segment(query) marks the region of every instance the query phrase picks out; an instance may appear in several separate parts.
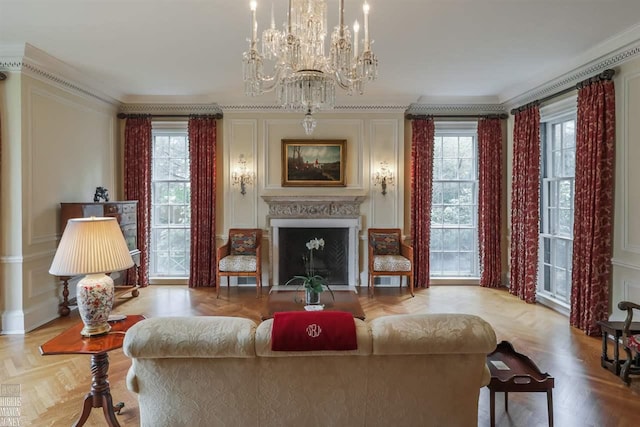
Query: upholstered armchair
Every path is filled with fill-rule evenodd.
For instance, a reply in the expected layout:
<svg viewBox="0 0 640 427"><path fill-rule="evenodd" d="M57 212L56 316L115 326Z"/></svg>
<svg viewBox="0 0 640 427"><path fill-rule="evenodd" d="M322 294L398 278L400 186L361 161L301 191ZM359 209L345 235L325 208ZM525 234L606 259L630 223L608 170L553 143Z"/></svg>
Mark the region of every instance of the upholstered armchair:
<svg viewBox="0 0 640 427"><path fill-rule="evenodd" d="M413 248L402 241L400 228L368 228L368 265L369 291L372 296L374 289L374 277L379 276L407 276L407 285L412 296L414 296L413 269ZM400 286L402 286L402 280L400 280Z"/></svg>
<svg viewBox="0 0 640 427"><path fill-rule="evenodd" d="M219 298L219 294L222 276L227 276L227 288L229 285L229 276L251 276L255 277L257 298L261 297L261 253L262 229L229 229L229 237L226 244L217 249L216 280L216 294Z"/></svg>
<svg viewBox="0 0 640 427"><path fill-rule="evenodd" d="M622 337L625 353L626 351L626 360L622 367L620 374L621 379L628 385L630 384L629 374L640 375L640 334L631 334L633 318L633 311L637 309L640 314L640 305L638 304L626 301L623 301L618 304L619 309L627 312Z"/></svg>

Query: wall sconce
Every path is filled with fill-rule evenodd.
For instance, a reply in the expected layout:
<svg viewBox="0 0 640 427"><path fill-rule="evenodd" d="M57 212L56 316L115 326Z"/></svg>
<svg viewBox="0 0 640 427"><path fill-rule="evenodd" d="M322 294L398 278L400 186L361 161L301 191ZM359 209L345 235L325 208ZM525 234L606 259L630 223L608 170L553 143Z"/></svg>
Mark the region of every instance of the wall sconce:
<svg viewBox="0 0 640 427"><path fill-rule="evenodd" d="M232 174L232 185L240 185L240 193L244 196L246 193L246 185L253 183L253 173L247 169L247 163L245 157L241 154L234 170Z"/></svg>
<svg viewBox="0 0 640 427"><path fill-rule="evenodd" d="M373 176L374 185L380 184L382 189L382 195L386 195L387 193L386 189L388 184L391 185L394 183L394 178L393 173L390 169L386 161L381 161L378 169Z"/></svg>

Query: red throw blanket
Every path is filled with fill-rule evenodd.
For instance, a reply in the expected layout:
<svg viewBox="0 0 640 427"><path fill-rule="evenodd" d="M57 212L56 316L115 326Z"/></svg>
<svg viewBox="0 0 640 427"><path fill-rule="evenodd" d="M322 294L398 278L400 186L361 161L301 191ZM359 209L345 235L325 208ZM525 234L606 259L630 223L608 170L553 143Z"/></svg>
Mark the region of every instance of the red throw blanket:
<svg viewBox="0 0 640 427"><path fill-rule="evenodd" d="M302 351L325 350L357 350L357 341L355 323L351 313L335 311L299 312L275 312L272 330L272 351Z"/></svg>

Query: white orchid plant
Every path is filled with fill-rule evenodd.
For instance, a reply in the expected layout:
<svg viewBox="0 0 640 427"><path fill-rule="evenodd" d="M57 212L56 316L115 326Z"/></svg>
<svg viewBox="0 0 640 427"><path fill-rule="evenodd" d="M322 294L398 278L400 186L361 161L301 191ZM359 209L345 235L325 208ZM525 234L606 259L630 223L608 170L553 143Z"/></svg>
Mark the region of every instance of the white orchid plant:
<svg viewBox="0 0 640 427"><path fill-rule="evenodd" d="M307 290L311 290L317 293L321 293L326 289L330 291L333 298L334 296L333 292L329 286L326 279L320 275L316 274L313 258L314 250L323 250L325 245L324 239L320 238L315 238L307 242L306 246L309 252L308 257L303 255L303 260L305 264L306 271L306 275L297 275L287 281L285 285L294 284L292 283L300 282L300 286L304 287Z"/></svg>

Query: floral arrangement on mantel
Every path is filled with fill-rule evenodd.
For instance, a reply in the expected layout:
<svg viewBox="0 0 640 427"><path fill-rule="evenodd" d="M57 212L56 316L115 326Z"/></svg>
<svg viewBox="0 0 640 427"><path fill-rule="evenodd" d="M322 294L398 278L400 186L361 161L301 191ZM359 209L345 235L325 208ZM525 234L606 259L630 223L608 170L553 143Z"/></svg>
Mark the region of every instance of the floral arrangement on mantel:
<svg viewBox="0 0 640 427"><path fill-rule="evenodd" d="M300 287L305 288L306 302L308 304L319 304L320 300L319 294L325 290L329 290L333 298L335 299L333 292L327 283L327 279L320 275L316 274L313 258L314 250L323 250L325 243L324 239L314 238L305 244L309 252L308 257L303 255L303 260L305 264L306 275L297 275L290 279L285 284L285 286L293 283L300 282Z"/></svg>

